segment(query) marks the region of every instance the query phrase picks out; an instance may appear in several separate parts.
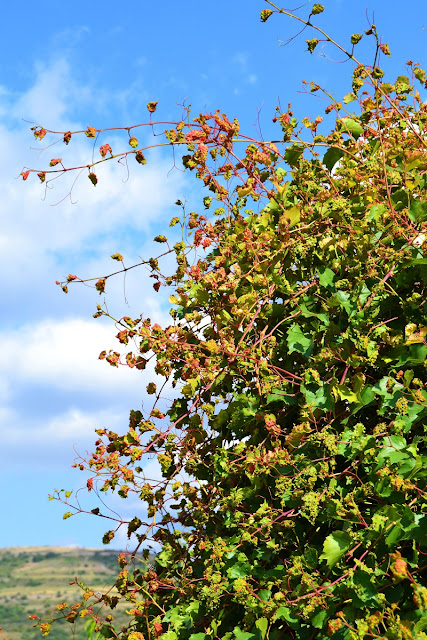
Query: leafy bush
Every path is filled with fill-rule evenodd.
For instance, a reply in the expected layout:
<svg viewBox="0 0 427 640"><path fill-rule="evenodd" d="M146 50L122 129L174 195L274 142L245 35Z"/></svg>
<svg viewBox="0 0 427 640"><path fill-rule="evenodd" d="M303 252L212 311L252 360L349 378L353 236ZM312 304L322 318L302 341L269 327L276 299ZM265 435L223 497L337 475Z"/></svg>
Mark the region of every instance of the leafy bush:
<svg viewBox="0 0 427 640"><path fill-rule="evenodd" d="M85 591L85 604L61 612L72 622L78 614L94 616L103 637L207 640L213 638L242 640L390 638L426 638L427 616L426 560L426 426L427 286L426 227L427 109L413 83L425 84L425 72L417 65L409 64L409 74L388 82L378 64L378 54L390 54L372 26L367 32L375 44L375 65L361 65L352 52L362 36L354 33L347 56L354 62L351 93L325 110L335 122L329 134L320 118L298 122L291 110L275 113L284 143L256 141L239 133L239 123L218 112L179 122L164 134L172 146L188 146L182 162L208 187L204 215L183 211L170 224L182 226L184 240L170 246L165 235L155 239L177 258L176 272L164 275L156 257L149 260L156 292L165 285L172 287L172 324L164 329L143 317L116 319L120 344L134 346L125 355L112 351L100 354L110 365L144 369L149 357L156 356L155 372L180 393L166 410L159 409L162 391L150 380L146 390L156 398L150 415L131 410L128 433L120 435L101 428L92 459L79 465L93 473L87 489L102 478L102 488L125 496L135 490L147 508L147 523L136 517L125 524L143 546L152 537L162 547L148 572L128 564L133 556L119 555L118 597ZM115 629L110 615L102 623L88 604L103 601L113 609L121 598L128 602L131 624L124 630ZM164 479L151 484L144 476L143 460L155 453ZM296 16L269 3L260 16L264 22L274 13ZM146 160L133 135L129 151L141 165ZM38 175L43 181L63 171L54 158L51 169ZM316 3L304 24L309 25L324 8ZM104 162L114 156L108 143L99 149ZM318 37L306 41L311 53L325 34L317 30ZM103 294L109 275L97 280L96 289ZM80 511L68 498L57 494L72 509L64 517ZM63 289L82 279L70 275ZM115 536L113 529L103 536L106 544ZM96 186L94 167L90 164L89 177ZM109 315L100 305L95 316ZM93 138L97 131L89 126L86 135ZM43 137L47 130L38 128L35 136ZM157 103L148 103L151 116ZM356 104L354 113L343 105Z"/></svg>

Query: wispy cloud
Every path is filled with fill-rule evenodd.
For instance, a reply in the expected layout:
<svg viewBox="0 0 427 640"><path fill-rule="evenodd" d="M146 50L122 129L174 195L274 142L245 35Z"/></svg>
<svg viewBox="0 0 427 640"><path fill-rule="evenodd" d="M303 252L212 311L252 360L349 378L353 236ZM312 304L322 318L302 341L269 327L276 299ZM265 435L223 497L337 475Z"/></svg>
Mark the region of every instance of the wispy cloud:
<svg viewBox="0 0 427 640"><path fill-rule="evenodd" d="M180 171L169 173L174 161L160 151L147 153L147 166L132 165L129 176L125 168L113 161L99 169L99 186L95 189L84 174L72 195L79 202L74 205L67 200L57 206L50 206L67 193L67 186L58 182L46 201L41 200L43 189L33 175L26 183L16 178L22 168L23 148L42 144L31 140L28 124L21 121L20 116L64 129L85 129L88 123L75 120L76 103L94 101L99 109L107 94L94 96L92 88L77 85L65 58L45 67L36 66L33 85L19 95L5 88L0 91L0 186L1 191L0 268L6 276L0 283L2 302L0 333L0 431L3 437L0 452L1 473L6 474L18 466L31 484L34 473L71 464L75 454L73 446L79 451L93 448L94 428L107 427L122 431L126 428L129 408L141 408L152 366L147 374L124 367L118 370L98 360L99 351L106 349L121 350L113 323L91 318L96 303L104 300L85 287L77 287L66 297L53 282L71 272L83 275L104 275L117 266L108 255L121 250L128 264L142 255L148 259L156 249L149 245L151 238L176 212L173 203L186 187ZM109 306L118 316L142 313L163 324L170 321L145 269L111 281L107 295ZM90 142L84 138L66 147L63 142L40 154L28 150L27 165L45 167L51 157L63 156L66 166L84 162L90 154ZM108 139L113 149L127 148L126 138L115 134Z"/></svg>
<svg viewBox="0 0 427 640"><path fill-rule="evenodd" d="M258 76L251 71L250 60L250 55L246 52L240 51L235 53L232 59L233 64L238 68L239 72L239 78L243 83L252 85L258 83ZM240 92L240 85L235 87L234 92L237 96Z"/></svg>

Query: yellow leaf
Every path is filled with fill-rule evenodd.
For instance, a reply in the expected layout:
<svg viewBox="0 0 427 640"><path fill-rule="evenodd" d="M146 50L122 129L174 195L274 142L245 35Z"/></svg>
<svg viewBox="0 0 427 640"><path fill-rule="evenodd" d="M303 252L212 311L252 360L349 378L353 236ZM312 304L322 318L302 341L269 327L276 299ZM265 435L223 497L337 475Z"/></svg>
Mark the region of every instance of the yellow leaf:
<svg viewBox="0 0 427 640"><path fill-rule="evenodd" d="M419 343L425 343L427 334L427 326L420 326L417 331L417 325L410 323L405 328L406 340L405 344L407 345Z"/></svg>
<svg viewBox="0 0 427 640"><path fill-rule="evenodd" d="M290 220L290 227L294 226L296 224L300 221L300 211L298 207L297 206L293 206L293 207L289 209L284 212L284 216Z"/></svg>

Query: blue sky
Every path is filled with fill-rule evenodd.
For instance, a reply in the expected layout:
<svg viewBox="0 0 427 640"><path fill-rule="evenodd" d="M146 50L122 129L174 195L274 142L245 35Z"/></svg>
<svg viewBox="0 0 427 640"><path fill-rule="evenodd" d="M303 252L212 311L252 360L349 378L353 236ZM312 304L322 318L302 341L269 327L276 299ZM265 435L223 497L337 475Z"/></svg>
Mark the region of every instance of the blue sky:
<svg viewBox="0 0 427 640"><path fill-rule="evenodd" d="M325 105L318 98L302 93L301 79L316 81L340 98L350 90L350 68L330 46L319 49L322 55L309 55L301 38L286 47L280 46L297 28L286 19L275 15L264 25L259 20L259 11L268 6L261 0L201 2L194 0L178 3L167 0L160 6L147 1L62 3L40 0L36 5L26 0L3 8L0 79L0 182L2 187L0 241L1 280L0 421L0 546L59 545L100 546L105 526L100 519L82 516L62 521L63 507L46 499L55 488L76 489L85 483L83 474L70 468L75 456L74 447L82 454L92 446L94 428L107 427L123 431L130 408L139 409L145 398L145 380L140 372L113 369L96 358L102 349L115 348L113 325L91 318L99 299L85 287L76 287L65 297L54 283L71 272L82 276L103 275L111 269L110 253L120 251L127 263L156 254L151 238L164 231L171 217L176 214L175 199L188 200L192 209L200 208L200 192L192 177L174 169L170 152L150 152L147 167L132 167L129 181L118 165L107 166L95 190L87 180L78 184L73 195L79 202L55 204L68 192L59 182L44 201L42 190L35 180L24 183L16 179L24 165L45 168L53 154L29 149L37 146L24 119L58 130L129 125L146 120L146 102L159 99L158 115L162 119L179 119L181 111L176 103L191 102L194 115L219 108L231 118L238 117L246 134L255 136L258 116L265 138L275 134L271 122L278 100L284 107L291 101L297 116L321 114ZM357 1L325 0L326 11L317 21L344 45L352 33L368 29L367 15L373 16L379 32L390 45L392 59L384 64L392 79L403 72L407 58L426 64L424 53L427 45L427 12L424 0L401 3L382 0ZM120 278L109 289L107 302L117 316L143 313L163 324L168 322L167 308L152 291L152 282L140 271L127 279L125 302ZM81 162L90 152L84 141L60 150L62 155ZM140 505L115 498L111 503L123 516L136 514ZM363 44L359 51L366 62L372 60L371 46ZM126 148L126 141L115 134L106 140ZM125 538L118 538L115 546L123 546Z"/></svg>

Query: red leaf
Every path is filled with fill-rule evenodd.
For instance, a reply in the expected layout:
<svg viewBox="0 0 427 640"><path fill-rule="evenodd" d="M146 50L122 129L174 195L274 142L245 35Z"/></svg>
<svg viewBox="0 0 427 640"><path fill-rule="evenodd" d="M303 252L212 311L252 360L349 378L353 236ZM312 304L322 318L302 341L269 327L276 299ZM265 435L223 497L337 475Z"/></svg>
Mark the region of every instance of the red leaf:
<svg viewBox="0 0 427 640"><path fill-rule="evenodd" d="M37 139L42 140L46 134L47 133L45 129L41 128L35 131L34 132L34 137Z"/></svg>
<svg viewBox="0 0 427 640"><path fill-rule="evenodd" d="M129 334L127 330L121 330L116 336L116 337L121 343L126 345L128 344Z"/></svg>
<svg viewBox="0 0 427 640"><path fill-rule="evenodd" d="M111 354L106 357L106 361L112 366L118 367L119 357L120 359L120 354L116 352L112 352Z"/></svg>
<svg viewBox="0 0 427 640"><path fill-rule="evenodd" d="M107 143L108 144L105 144L100 147L100 153L103 159L106 155L109 151L112 157L112 147Z"/></svg>
<svg viewBox="0 0 427 640"><path fill-rule="evenodd" d="M26 181L29 175L30 171L25 171L20 174L25 182L25 179Z"/></svg>
<svg viewBox="0 0 427 640"><path fill-rule="evenodd" d="M50 160L49 166L53 167L62 162L62 158L55 158Z"/></svg>

